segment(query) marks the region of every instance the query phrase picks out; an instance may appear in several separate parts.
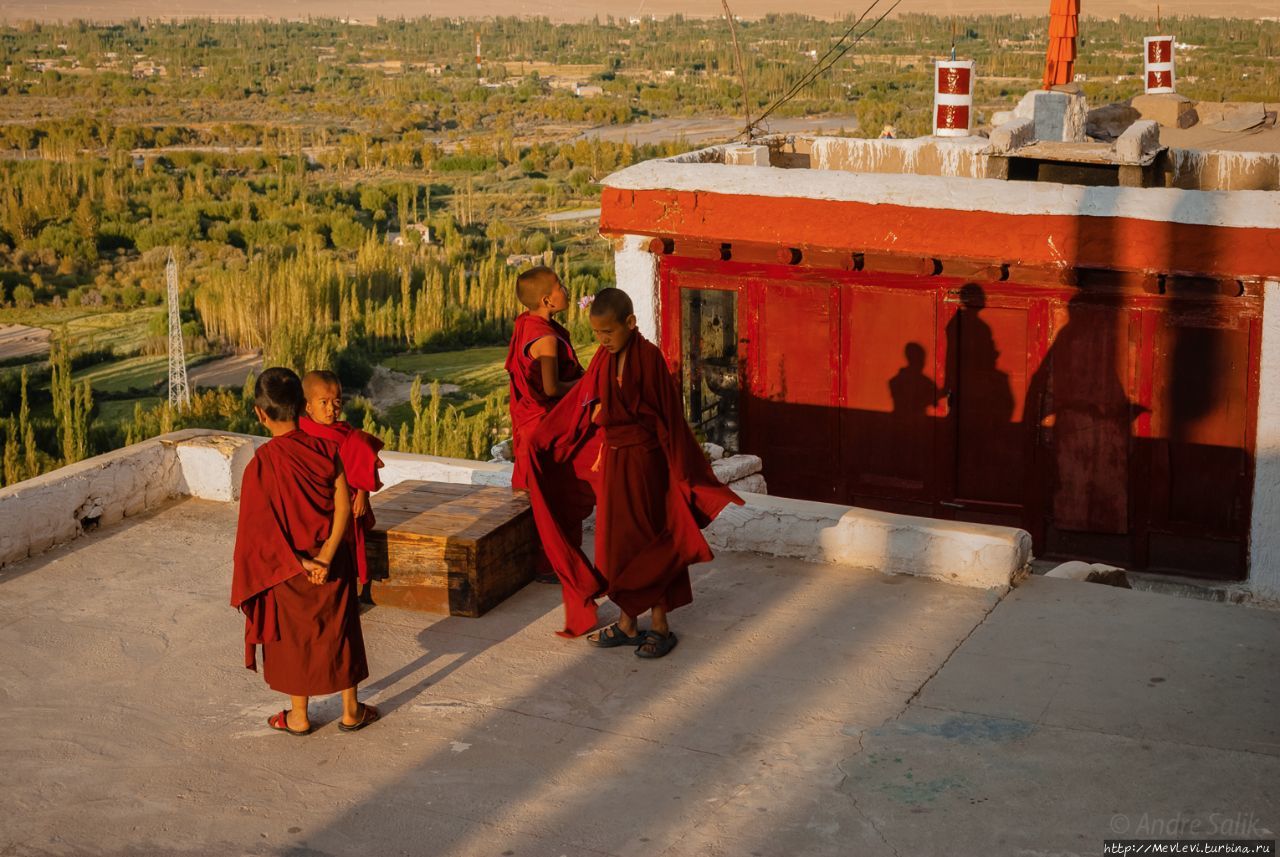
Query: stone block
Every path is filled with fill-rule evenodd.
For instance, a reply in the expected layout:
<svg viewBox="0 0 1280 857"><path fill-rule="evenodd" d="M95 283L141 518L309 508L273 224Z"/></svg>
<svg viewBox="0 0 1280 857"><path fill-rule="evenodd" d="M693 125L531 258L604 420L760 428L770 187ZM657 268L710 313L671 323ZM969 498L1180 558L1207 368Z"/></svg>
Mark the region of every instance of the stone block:
<svg viewBox="0 0 1280 857"><path fill-rule="evenodd" d="M1088 136L1103 140L1114 140L1120 137L1140 116L1137 110L1127 104L1110 104L1088 111L1086 118L1086 132Z"/></svg>
<svg viewBox="0 0 1280 857"><path fill-rule="evenodd" d="M994 153L1005 154L1032 143L1035 138L1035 122L1029 118L1018 117L1011 120L994 128L990 136L990 146Z"/></svg>
<svg viewBox="0 0 1280 857"><path fill-rule="evenodd" d="M1035 139L1058 142L1084 142L1088 110L1086 100L1083 95L1057 91L1034 90L1026 94L1014 110L1016 116L1033 120Z"/></svg>
<svg viewBox="0 0 1280 857"><path fill-rule="evenodd" d="M725 458L725 450L723 447L713 443L703 443L702 447L708 458L712 461L717 461Z"/></svg>
<svg viewBox="0 0 1280 857"><path fill-rule="evenodd" d="M1124 163L1135 163L1141 161L1149 154L1159 149L1160 145L1160 127L1157 122L1150 120L1139 120L1126 129L1117 140L1115 144L1116 155Z"/></svg>
<svg viewBox="0 0 1280 857"><path fill-rule="evenodd" d="M746 455L736 455L712 462L712 468L717 478L723 483L728 484L760 472L762 468L762 462L758 456Z"/></svg>
<svg viewBox="0 0 1280 857"><path fill-rule="evenodd" d="M1174 93L1167 94L1145 94L1133 97L1131 107L1138 112L1140 118L1155 121L1166 127L1175 128L1186 128L1196 124L1198 120L1194 102L1184 96Z"/></svg>
<svg viewBox="0 0 1280 857"><path fill-rule="evenodd" d="M767 484L763 475L759 473L755 473L731 483L728 486L737 493L767 494Z"/></svg>
<svg viewBox="0 0 1280 857"><path fill-rule="evenodd" d="M1194 104L1199 123L1210 126L1223 125L1230 127L1239 127L1245 130L1265 122L1267 114L1265 104L1258 102L1211 102L1201 101Z"/></svg>
<svg viewBox="0 0 1280 857"><path fill-rule="evenodd" d="M770 152L769 147L760 145L739 145L726 147L724 156L726 165L751 166L762 166L766 167L770 165Z"/></svg>

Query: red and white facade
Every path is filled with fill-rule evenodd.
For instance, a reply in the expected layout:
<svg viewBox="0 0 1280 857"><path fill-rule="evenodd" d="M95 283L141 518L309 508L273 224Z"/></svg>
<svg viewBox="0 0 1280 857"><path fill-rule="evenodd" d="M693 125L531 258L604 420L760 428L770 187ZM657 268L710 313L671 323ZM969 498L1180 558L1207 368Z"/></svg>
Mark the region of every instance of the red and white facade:
<svg viewBox="0 0 1280 857"><path fill-rule="evenodd" d="M660 344L691 395L736 373L731 429L739 450L762 456L770 493L926 516L1014 526L1032 533L1037 554L1110 561L1120 565L1249 582L1262 597L1280 598L1280 331L1280 192L1100 187L902 174L877 174L708 163L706 155L640 164L607 178L602 197L601 232L617 240L617 283L634 297L642 330Z"/></svg>

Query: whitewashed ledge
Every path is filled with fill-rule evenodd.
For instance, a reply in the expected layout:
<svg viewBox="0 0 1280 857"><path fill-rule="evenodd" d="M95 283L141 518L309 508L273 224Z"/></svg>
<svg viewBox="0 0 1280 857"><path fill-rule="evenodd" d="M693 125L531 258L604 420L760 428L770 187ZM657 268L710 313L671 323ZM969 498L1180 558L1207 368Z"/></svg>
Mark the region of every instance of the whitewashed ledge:
<svg viewBox="0 0 1280 857"><path fill-rule="evenodd" d="M1031 561L1032 544L1030 534L1019 529L894 514L841 505L744 493L745 506L728 506L705 533L714 548L759 553L923 577L966 586L1005 591Z"/></svg>
<svg viewBox="0 0 1280 857"><path fill-rule="evenodd" d="M1031 538L1021 530L934 520L828 504L774 497L745 490L752 485L763 487L759 458L736 456L715 464L747 500L745 507L730 506L707 531L710 542L719 549L745 551L938 579L961 585L1005 591L1030 562ZM240 481L255 448L266 438L192 428L164 435L72 465L0 490L0 566L12 564L81 535L87 527L106 526L161 505L172 498L185 496L227 502L238 501ZM382 476L386 486L413 479L496 486L510 485L510 464L385 452Z"/></svg>

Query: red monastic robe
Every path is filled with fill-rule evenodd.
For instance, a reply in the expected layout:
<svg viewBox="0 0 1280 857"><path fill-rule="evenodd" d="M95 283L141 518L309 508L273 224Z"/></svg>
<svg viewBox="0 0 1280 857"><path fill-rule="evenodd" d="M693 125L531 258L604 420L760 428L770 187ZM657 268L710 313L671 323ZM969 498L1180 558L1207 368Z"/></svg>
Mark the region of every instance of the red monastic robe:
<svg viewBox="0 0 1280 857"><path fill-rule="evenodd" d="M527 489L527 478L524 452L532 434L543 417L554 407L558 400L546 394L543 388L541 369L537 360L530 356L529 349L536 340L552 335L557 341L557 371L560 382L572 381L583 376L583 370L572 345L569 333L563 326L551 319L545 319L526 311L516 318L505 366L510 378L510 410L512 422L514 468L512 476L512 488Z"/></svg>
<svg viewBox="0 0 1280 857"><path fill-rule="evenodd" d="M334 555L326 584L311 584L300 563L299 554L317 551L329 535L333 520L335 479L341 473L337 445L298 430L272 439L258 449L243 475L230 604L245 613L245 667L256 670L256 645L263 645L263 676L273 689L291 695L317 695L336 692L354 686L368 676L359 612L354 564L346 544Z"/></svg>
<svg viewBox="0 0 1280 857"><path fill-rule="evenodd" d="M679 391L659 349L635 332L627 348L621 383L617 379L619 356L600 348L578 387L543 420L533 438L528 458L530 499L546 553L561 580L566 614L564 636L579 636L597 625L595 599L604 593L629 615L636 616L658 605L671 611L692 601L688 566L714 558L701 531L729 504L744 501L718 481L683 416ZM564 534L591 511L574 498L584 479L592 482L597 500L595 567ZM593 480L589 470L599 454L600 467Z"/></svg>
<svg viewBox="0 0 1280 857"><path fill-rule="evenodd" d="M384 464L377 455L384 445L381 440L342 421L326 426L316 422L305 415L299 418L299 426L308 435L337 443L339 455L348 483L353 503L358 490L364 490L371 494L381 489L382 485L378 471ZM371 507L361 519L353 517L347 537L351 544L356 561L359 582L363 585L369 581L366 551L366 540L376 521Z"/></svg>

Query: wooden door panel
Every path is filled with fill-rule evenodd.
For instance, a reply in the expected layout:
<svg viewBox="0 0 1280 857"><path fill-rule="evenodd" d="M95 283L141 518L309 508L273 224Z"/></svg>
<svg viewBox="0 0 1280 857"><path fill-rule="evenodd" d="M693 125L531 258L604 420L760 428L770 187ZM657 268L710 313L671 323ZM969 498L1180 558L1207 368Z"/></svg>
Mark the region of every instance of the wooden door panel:
<svg viewBox="0 0 1280 857"><path fill-rule="evenodd" d="M1049 380L1041 406L1050 472L1046 476L1053 526L1058 529L1120 535L1129 531L1129 462L1134 411L1131 405L1131 358L1129 317L1122 307L1075 303L1055 307L1055 335L1044 365Z"/></svg>
<svg viewBox="0 0 1280 857"><path fill-rule="evenodd" d="M839 337L838 288L830 285L814 285L776 280L758 280L750 284L752 313L750 337L754 345L754 364L748 380L748 412L744 427L744 447L762 456L770 494L837 501L840 448L838 405L836 400Z"/></svg>
<svg viewBox="0 0 1280 857"><path fill-rule="evenodd" d="M937 381L937 290L852 288L842 293L844 405L841 430L847 492L855 495L926 501L935 494L934 428L940 391Z"/></svg>
<svg viewBox="0 0 1280 857"><path fill-rule="evenodd" d="M1153 451L1154 527L1188 534L1243 536L1250 492L1248 447L1248 370L1250 355L1250 330L1247 320L1217 321L1163 312L1156 325L1152 358L1154 383L1152 420Z"/></svg>
<svg viewBox="0 0 1280 857"><path fill-rule="evenodd" d="M1015 507L1024 504L1030 456L1027 442L1028 428L1023 422L1027 388L1032 374L1030 363L1029 309L1028 305L984 306L963 305L957 308L946 329L948 380L944 391L949 397L954 430L954 499L961 504L994 504Z"/></svg>

